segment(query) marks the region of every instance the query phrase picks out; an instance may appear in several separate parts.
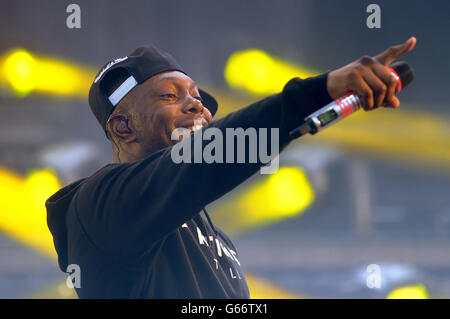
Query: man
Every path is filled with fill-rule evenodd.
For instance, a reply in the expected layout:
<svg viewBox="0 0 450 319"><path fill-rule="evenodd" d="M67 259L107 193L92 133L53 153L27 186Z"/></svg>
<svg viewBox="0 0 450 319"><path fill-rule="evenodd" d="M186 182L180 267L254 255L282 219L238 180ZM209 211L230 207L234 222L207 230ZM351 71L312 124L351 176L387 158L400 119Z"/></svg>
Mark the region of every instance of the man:
<svg viewBox="0 0 450 319"><path fill-rule="evenodd" d="M203 130L213 127L222 131L228 128L279 128L279 148L284 149L291 140L288 133L303 122L304 118L322 106L350 91L357 92L366 111L382 106L397 108L400 101L394 96L395 82L387 67L395 59L413 49L416 39L412 38L403 44L392 47L375 57L363 57L339 69L305 80L294 78L288 82L281 93L275 94L216 121L211 120L218 107L215 99L197 86L170 55L152 47L141 47L128 56L111 61L105 65L96 77L89 93L90 106L112 144L115 163L106 165L91 176L75 182L63 188L47 200L48 224L53 236L60 268L65 272L69 264L80 266L80 285L76 289L79 298L249 298L249 292L237 252L229 238L219 229L213 225L204 207L231 190L256 172L263 164L260 160L256 163L175 163L171 156L172 146L179 141L171 138L175 129L183 127L193 131L198 130L200 122ZM195 133L182 138L193 140Z"/></svg>

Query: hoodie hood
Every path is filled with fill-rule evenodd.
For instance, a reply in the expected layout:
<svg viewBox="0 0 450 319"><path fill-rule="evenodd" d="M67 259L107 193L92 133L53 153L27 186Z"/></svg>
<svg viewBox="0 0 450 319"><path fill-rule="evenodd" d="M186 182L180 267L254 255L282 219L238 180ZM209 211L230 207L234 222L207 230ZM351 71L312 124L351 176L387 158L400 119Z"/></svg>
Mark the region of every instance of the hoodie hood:
<svg viewBox="0 0 450 319"><path fill-rule="evenodd" d="M60 269L64 272L66 272L68 264L68 253L67 230L66 216L73 198L77 193L79 188L83 183L86 177L64 187L47 199L45 204L47 211L47 223L50 231L53 237L54 244L58 257L58 262Z"/></svg>

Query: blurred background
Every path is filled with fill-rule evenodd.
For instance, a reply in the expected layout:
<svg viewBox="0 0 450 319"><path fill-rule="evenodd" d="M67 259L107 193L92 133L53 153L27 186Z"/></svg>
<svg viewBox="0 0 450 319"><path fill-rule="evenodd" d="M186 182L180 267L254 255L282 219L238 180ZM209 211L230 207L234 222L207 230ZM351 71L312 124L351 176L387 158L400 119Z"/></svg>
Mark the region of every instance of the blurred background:
<svg viewBox="0 0 450 319"><path fill-rule="evenodd" d="M55 1L0 0L0 298L75 298L74 292L65 285L66 276L58 269L51 236L46 225L45 200L62 186L90 175L113 160L111 147L87 105L87 93L97 71L108 60L126 55L142 44L153 44L171 53L198 84L213 93L219 102L217 117L221 117L282 88L294 76L307 77L340 67L363 55L374 55L413 36L418 40L415 50L402 58L414 68L416 79L399 95L402 105L398 110L382 109L371 112L359 112L319 134L298 139L280 156L280 170L274 175L256 175L223 198L207 207L215 223L232 237L254 298L450 298L450 99L449 62L450 2L445 0L424 1L339 1L325 0L209 1L205 0ZM381 28L367 28L366 21L371 14L365 10L373 2L381 8ZM80 28L68 28L74 21L66 10L73 2L80 7Z"/></svg>

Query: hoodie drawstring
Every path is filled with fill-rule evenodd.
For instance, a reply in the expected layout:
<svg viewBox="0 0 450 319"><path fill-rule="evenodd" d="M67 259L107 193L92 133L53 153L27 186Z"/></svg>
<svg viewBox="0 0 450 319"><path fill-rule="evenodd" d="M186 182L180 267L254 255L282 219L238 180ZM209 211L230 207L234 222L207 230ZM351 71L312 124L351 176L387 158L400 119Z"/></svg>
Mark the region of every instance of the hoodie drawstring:
<svg viewBox="0 0 450 319"><path fill-rule="evenodd" d="M203 212L204 212L207 219L210 225L213 230L215 235L216 235L217 238L218 236L217 232L207 212L205 208L203 208Z"/></svg>

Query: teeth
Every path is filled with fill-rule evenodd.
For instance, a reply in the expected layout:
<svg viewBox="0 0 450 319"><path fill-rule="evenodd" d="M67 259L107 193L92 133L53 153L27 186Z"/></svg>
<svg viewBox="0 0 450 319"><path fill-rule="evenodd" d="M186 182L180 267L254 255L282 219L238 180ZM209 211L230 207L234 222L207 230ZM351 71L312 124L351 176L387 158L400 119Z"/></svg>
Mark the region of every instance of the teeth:
<svg viewBox="0 0 450 319"><path fill-rule="evenodd" d="M202 128L202 124L201 121L194 121L194 126L190 129L194 132L199 130Z"/></svg>

